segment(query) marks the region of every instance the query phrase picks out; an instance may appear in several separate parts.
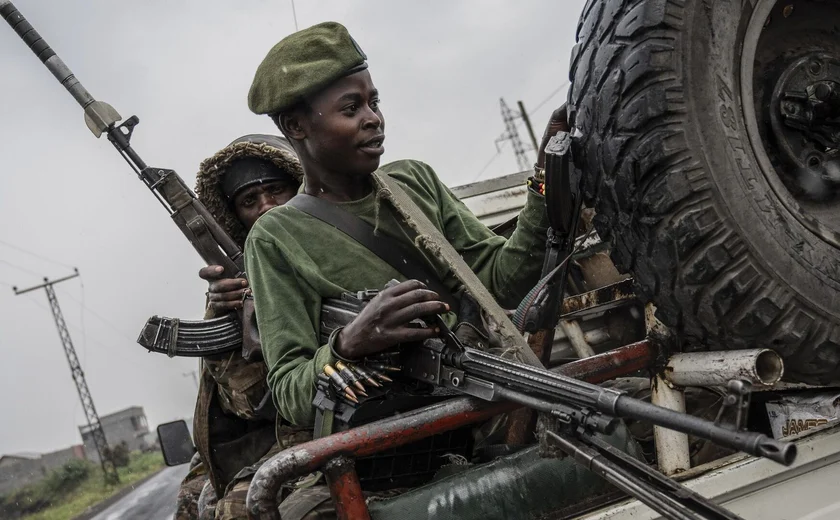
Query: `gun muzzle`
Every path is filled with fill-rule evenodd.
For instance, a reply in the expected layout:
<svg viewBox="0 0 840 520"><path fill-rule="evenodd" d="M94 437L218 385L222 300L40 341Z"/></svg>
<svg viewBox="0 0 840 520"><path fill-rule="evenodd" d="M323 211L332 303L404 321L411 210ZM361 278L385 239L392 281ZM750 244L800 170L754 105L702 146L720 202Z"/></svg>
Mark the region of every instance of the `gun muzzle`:
<svg viewBox="0 0 840 520"><path fill-rule="evenodd" d="M780 463L786 466L790 466L795 461L797 453L797 445L791 442L784 442L774 439L768 437L758 440L756 451L758 455Z"/></svg>
<svg viewBox="0 0 840 520"><path fill-rule="evenodd" d="M85 122L97 138L122 118L115 109L106 103L95 100L56 53L9 0L0 0L0 14L55 77L68 91L85 111Z"/></svg>

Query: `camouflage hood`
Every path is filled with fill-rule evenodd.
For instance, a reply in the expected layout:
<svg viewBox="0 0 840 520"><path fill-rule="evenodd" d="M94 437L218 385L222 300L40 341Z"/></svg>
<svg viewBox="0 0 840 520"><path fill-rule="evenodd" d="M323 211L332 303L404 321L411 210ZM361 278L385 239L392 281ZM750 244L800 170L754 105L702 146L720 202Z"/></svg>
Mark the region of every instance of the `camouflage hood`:
<svg viewBox="0 0 840 520"><path fill-rule="evenodd" d="M303 170L292 147L284 137L260 134L253 134L240 137L211 157L203 161L196 176L195 192L202 203L216 220L240 246L244 245L247 233L225 198L221 190L220 181L228 166L236 159L247 157L268 160L300 183L303 175Z"/></svg>

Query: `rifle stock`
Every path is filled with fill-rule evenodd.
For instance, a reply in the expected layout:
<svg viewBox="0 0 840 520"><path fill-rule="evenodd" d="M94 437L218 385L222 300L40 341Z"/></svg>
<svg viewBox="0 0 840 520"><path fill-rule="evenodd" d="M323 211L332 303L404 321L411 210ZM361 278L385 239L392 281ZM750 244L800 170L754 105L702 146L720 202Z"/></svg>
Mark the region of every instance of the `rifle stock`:
<svg viewBox="0 0 840 520"><path fill-rule="evenodd" d="M178 174L173 170L148 166L130 145L132 133L139 120L136 116L131 116L122 125L116 125L123 117L109 104L95 100L55 52L9 0L0 0L0 14L73 97L83 109L86 125L97 138L104 134L142 181L164 207L176 225L207 264L223 266L225 278L244 278L244 260L241 249L216 221ZM169 320L168 334L160 334L161 328L152 338L177 338L179 329L185 333L195 328L201 322L188 322L175 319L152 317L146 324L138 342L154 351L163 351L173 355L184 355L168 344L150 345L143 338L148 339L147 329ZM241 346L251 354L259 349L258 337L252 329L251 319L240 329L241 340L237 343L225 340L226 337L210 337L215 353L228 352ZM210 332L220 328L213 322L199 328ZM230 315L226 321L237 319ZM230 331L229 326L221 330Z"/></svg>

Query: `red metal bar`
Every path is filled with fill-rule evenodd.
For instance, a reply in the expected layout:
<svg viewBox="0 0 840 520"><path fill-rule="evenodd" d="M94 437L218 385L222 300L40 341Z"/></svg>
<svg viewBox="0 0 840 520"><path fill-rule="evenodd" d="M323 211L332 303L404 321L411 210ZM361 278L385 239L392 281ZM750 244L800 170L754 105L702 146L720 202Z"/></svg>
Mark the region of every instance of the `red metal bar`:
<svg viewBox="0 0 840 520"><path fill-rule="evenodd" d="M326 463L324 470L330 490L333 502L336 506L336 512L338 520L370 520L370 516L355 468L354 461L344 456L340 456Z"/></svg>
<svg viewBox="0 0 840 520"><path fill-rule="evenodd" d="M601 354L556 367L551 371L596 384L629 374L650 367L656 357L656 350L646 339ZM533 430L535 413L531 410L525 408L509 413L509 424L504 443L511 445L517 445L526 444L528 440L533 438Z"/></svg>
<svg viewBox="0 0 840 520"><path fill-rule="evenodd" d="M513 403L490 403L471 398L456 398L395 417L381 420L315 440L287 449L265 462L254 476L247 498L248 517L255 519L280 520L276 502L277 493L284 482L317 470L330 460L340 455L358 458L403 445L443 432L488 419L496 415L517 408Z"/></svg>
<svg viewBox="0 0 840 520"><path fill-rule="evenodd" d="M601 354L556 367L551 371L595 384L633 373L651 366L656 356L656 350L648 340L643 340Z"/></svg>
<svg viewBox="0 0 840 520"><path fill-rule="evenodd" d="M319 469L332 459L342 455L353 458L362 457L403 445L440 433L485 420L502 413L510 412L519 406L512 403L490 403L464 397L453 399L391 418L381 420L292 447L278 454L263 464L254 476L247 498L247 507L250 518L259 519L280 520L276 500L277 494L283 483ZM613 351L558 367L555 371L573 377L595 383L646 368L654 358L653 349L645 340Z"/></svg>

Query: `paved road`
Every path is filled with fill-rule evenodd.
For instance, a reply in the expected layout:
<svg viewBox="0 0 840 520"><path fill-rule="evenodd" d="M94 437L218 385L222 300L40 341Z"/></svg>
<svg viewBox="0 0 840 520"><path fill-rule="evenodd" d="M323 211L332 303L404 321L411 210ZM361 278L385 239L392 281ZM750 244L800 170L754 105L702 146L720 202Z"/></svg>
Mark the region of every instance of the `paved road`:
<svg viewBox="0 0 840 520"><path fill-rule="evenodd" d="M119 501L100 513L91 520L171 520L175 509L175 501L180 482L188 472L188 464L166 468L154 477L141 485L128 494Z"/></svg>

